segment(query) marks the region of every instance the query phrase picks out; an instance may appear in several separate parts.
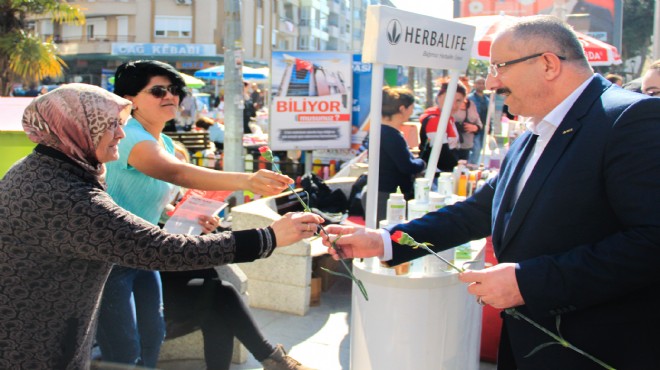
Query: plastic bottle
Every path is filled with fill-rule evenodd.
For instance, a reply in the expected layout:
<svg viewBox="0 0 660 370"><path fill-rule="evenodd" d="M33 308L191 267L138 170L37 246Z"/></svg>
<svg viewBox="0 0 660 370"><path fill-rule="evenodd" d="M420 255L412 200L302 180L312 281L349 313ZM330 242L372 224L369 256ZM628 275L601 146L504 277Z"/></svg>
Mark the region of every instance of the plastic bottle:
<svg viewBox="0 0 660 370"><path fill-rule="evenodd" d="M387 208L386 217L388 225L392 225L401 223L405 221L406 213L406 201L401 191L397 186L397 193L391 193L387 202Z"/></svg>
<svg viewBox="0 0 660 370"><path fill-rule="evenodd" d="M429 200L428 209L429 213L437 210L445 206L445 200L447 196L439 194L440 193L430 193Z"/></svg>
<svg viewBox="0 0 660 370"><path fill-rule="evenodd" d="M332 177L336 174L336 159L335 161L334 159L329 161L329 176Z"/></svg>
<svg viewBox="0 0 660 370"><path fill-rule="evenodd" d="M429 200L430 184L429 180L425 178L416 178L415 181L415 186L414 191L415 199L418 204L427 204Z"/></svg>
<svg viewBox="0 0 660 370"><path fill-rule="evenodd" d="M461 196L466 196L467 194L467 189L468 175L464 172L460 173L458 182L457 186L456 195Z"/></svg>
<svg viewBox="0 0 660 370"><path fill-rule="evenodd" d="M438 180L438 194L446 197L450 197L454 191L454 187L453 174L448 172L442 172Z"/></svg>
<svg viewBox="0 0 660 370"><path fill-rule="evenodd" d="M460 177L465 171L467 162L466 160L459 160L457 164L454 168L453 170L454 188L453 190L455 194L458 194L459 189ZM467 182L467 177L466 180Z"/></svg>

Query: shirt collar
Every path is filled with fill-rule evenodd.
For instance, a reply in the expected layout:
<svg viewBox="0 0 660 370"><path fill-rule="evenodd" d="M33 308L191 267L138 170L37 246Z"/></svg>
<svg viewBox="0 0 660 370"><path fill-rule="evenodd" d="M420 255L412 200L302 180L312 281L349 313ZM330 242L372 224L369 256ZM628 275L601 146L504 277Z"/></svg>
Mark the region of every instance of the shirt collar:
<svg viewBox="0 0 660 370"><path fill-rule="evenodd" d="M535 123L530 119L526 123L527 128L534 134L543 136L543 134L549 131L553 133L563 120L568 112L572 107L591 81L593 80L593 75L586 80L567 97L549 113L545 116L541 122ZM548 127L549 124L552 127Z"/></svg>

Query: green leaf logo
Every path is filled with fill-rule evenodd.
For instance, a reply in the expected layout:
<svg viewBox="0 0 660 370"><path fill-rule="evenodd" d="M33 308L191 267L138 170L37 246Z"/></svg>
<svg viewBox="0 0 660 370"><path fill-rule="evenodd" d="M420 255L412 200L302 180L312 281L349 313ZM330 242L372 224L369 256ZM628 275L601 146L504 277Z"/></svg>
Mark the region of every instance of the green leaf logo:
<svg viewBox="0 0 660 370"><path fill-rule="evenodd" d="M387 36L388 42L392 45L396 45L399 41L402 34L402 27L400 22L396 19L392 19L388 24L387 29Z"/></svg>

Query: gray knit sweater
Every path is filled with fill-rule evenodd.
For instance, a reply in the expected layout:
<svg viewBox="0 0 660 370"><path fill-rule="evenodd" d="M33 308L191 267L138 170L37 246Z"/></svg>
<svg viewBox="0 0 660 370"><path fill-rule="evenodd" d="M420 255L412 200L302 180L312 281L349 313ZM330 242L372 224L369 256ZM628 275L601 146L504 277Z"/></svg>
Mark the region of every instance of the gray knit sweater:
<svg viewBox="0 0 660 370"><path fill-rule="evenodd" d="M0 369L87 369L95 327L95 318L104 283L113 264L137 268L159 270L193 270L234 262L247 262L271 255L275 245L275 237L271 228L207 235L198 237L168 234L117 206L107 194L99 180L55 150L39 145L34 152L13 166L0 182Z"/></svg>

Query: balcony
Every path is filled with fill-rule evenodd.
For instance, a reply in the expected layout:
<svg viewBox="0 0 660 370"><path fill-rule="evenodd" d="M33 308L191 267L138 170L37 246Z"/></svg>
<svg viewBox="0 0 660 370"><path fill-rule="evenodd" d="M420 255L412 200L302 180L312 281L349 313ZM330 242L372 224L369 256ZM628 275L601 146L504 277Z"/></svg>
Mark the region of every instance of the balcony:
<svg viewBox="0 0 660 370"><path fill-rule="evenodd" d="M329 11L332 13L340 13L341 11L341 5L338 1L334 0L328 0Z"/></svg>
<svg viewBox="0 0 660 370"><path fill-rule="evenodd" d="M87 18L114 15L135 15L137 11L137 7L136 0L98 0L94 1L69 1L69 4L78 6L84 9L85 15Z"/></svg>
<svg viewBox="0 0 660 370"><path fill-rule="evenodd" d="M339 30L338 26L333 25L329 25L328 28L328 33L331 38L338 38L340 33Z"/></svg>
<svg viewBox="0 0 660 370"><path fill-rule="evenodd" d="M112 49L111 48L113 42L134 42L137 36L133 35L95 35L94 37L90 38L86 36L81 36L61 38L55 37L55 41L58 45L58 52L62 55L89 54L98 53L110 53Z"/></svg>

